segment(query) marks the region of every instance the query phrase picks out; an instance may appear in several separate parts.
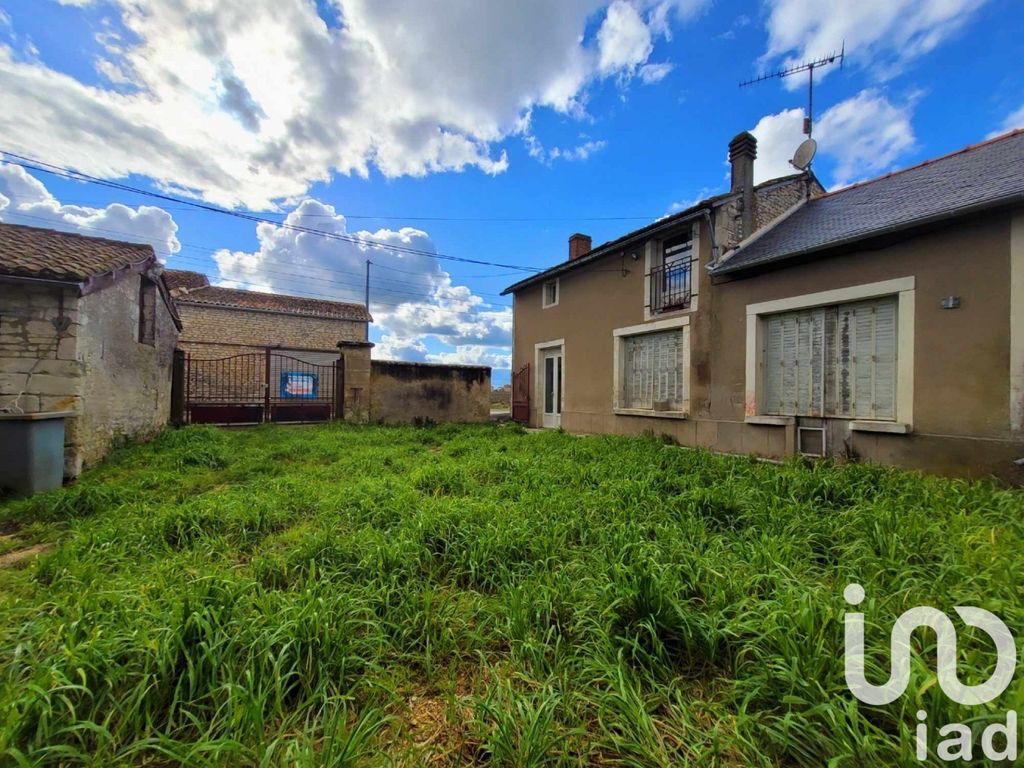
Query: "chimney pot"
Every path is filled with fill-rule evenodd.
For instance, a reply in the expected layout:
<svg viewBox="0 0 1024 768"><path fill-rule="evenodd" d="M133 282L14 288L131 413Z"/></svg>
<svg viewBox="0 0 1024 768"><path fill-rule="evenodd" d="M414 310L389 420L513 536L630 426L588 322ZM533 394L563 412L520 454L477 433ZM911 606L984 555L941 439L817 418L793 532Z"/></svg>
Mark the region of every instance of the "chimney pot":
<svg viewBox="0 0 1024 768"><path fill-rule="evenodd" d="M588 235L579 233L575 233L569 237L569 261L574 260L589 252L592 248L592 238Z"/></svg>

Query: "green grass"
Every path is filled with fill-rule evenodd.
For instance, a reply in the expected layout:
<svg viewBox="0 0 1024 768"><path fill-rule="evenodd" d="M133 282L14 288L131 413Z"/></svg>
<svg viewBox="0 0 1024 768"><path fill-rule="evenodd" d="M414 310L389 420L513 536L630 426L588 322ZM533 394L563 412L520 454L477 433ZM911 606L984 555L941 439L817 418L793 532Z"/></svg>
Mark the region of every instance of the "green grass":
<svg viewBox="0 0 1024 768"><path fill-rule="evenodd" d="M337 426L319 428L185 429L119 453L65 490L0 505L0 526L57 546L28 567L0 571L0 765L372 766L377 765L596 766L918 766L910 751L916 709L925 708L932 724L967 720L978 731L1007 708L1024 709L1024 676L992 704L965 709L948 701L934 683L933 638L922 632L910 689L899 702L878 708L856 703L843 679L842 589L851 580L865 585L873 679L882 681L888 671L888 626L908 606L977 605L998 613L1017 635L1024 629L1020 576L1024 571L1024 495L987 484L944 480L876 467L765 463L671 447L656 438L578 438L559 433L527 434L515 426L393 428ZM974 683L989 676L993 650L961 633L960 677Z"/></svg>

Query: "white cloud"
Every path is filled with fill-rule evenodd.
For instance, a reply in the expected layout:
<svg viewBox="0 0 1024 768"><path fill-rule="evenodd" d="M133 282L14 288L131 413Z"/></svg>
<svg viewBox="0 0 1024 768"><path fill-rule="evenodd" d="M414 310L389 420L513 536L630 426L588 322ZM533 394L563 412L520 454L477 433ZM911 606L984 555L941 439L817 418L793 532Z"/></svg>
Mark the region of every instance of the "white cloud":
<svg viewBox="0 0 1024 768"><path fill-rule="evenodd" d="M179 251L181 246L176 236L178 227L171 215L161 208L144 205L134 209L116 202L103 208L87 206L61 204L42 183L19 166L2 164L0 168L0 220L10 223L75 232L90 236L147 243L151 244L158 255L163 259Z"/></svg>
<svg viewBox="0 0 1024 768"><path fill-rule="evenodd" d="M254 252L218 251L214 256L222 285L357 302L363 302L365 261L371 259L371 311L383 337L375 353L376 357L426 361L429 357L424 341L429 338L456 349L473 345L502 349L510 348L512 323L511 308L493 306L464 286L456 285L434 257L420 253L399 252L343 240L330 239L262 222L255 228L260 248ZM287 225L308 226L340 236L432 253L436 251L428 233L413 228L348 232L346 218L321 201L306 199L284 219Z"/></svg>
<svg viewBox="0 0 1024 768"><path fill-rule="evenodd" d="M511 370L511 358L509 350L495 349L478 345L469 345L467 346L459 346L453 351L427 355L426 360L430 362L459 365L484 365L501 370Z"/></svg>
<svg viewBox="0 0 1024 768"><path fill-rule="evenodd" d="M911 103L900 106L895 105L876 89L866 89L826 110L816 121L814 134L819 146L819 153L833 158L836 164L833 173L833 183L840 186L886 171L916 144L911 120L913 108ZM755 178L757 182L796 172L788 162L803 139L802 126L804 113L802 109L792 109L762 118L752 132L758 140L758 155L755 165Z"/></svg>
<svg viewBox="0 0 1024 768"><path fill-rule="evenodd" d="M594 140L581 136L582 142L576 146L565 148L556 146L547 149L533 134L525 133L524 139L529 155L541 162L549 165L554 161L560 159L568 161L584 161L594 154L602 150L607 146L607 142L603 140Z"/></svg>
<svg viewBox="0 0 1024 768"><path fill-rule="evenodd" d="M802 133L804 110L800 108L795 108L762 117L751 132L758 141L754 172L756 183L794 173L795 169L788 163L798 145L805 137Z"/></svg>
<svg viewBox="0 0 1024 768"><path fill-rule="evenodd" d="M1024 128L1024 104L1022 106L1010 114L1005 118L997 129L989 133L986 138L993 138L1013 130L1020 128Z"/></svg>
<svg viewBox="0 0 1024 768"><path fill-rule="evenodd" d="M973 13L984 4L984 0L769 0L769 14L767 24L769 43L764 59L784 58L789 62L819 57L840 49L844 41L852 62L871 68L881 77L892 76L906 63L932 50L970 20ZM800 78L786 78L787 86L794 88L802 85ZM821 69L821 76L826 75L832 68Z"/></svg>
<svg viewBox="0 0 1024 768"><path fill-rule="evenodd" d="M205 0L110 0L121 15L117 25L106 25L98 38L104 53L93 63L108 85L92 86L0 45L0 78L4 83L5 109L0 112L0 128L7 148L108 178L142 174L179 193L194 194L220 204L264 208L303 197L311 183L328 180L332 173L367 175L373 166L389 177L476 168L491 175L505 171L509 159L497 144L523 130L531 110L545 107L576 118L584 114L588 87L604 77L624 82L637 75L649 82L665 76L667 61L644 68L653 49L651 25L661 25L674 7L683 18L695 1L631 5L621 0L561 0L557 5L542 0L426 3L415 0L337 0L336 11L321 17L310 0L252 0L246 3L210 3Z"/></svg>
<svg viewBox="0 0 1024 768"><path fill-rule="evenodd" d="M631 73L638 65L646 61L654 49L650 30L635 7L624 0L615 0L609 8L605 19L597 33L599 60L599 71L605 75L621 72Z"/></svg>
<svg viewBox="0 0 1024 768"><path fill-rule="evenodd" d="M674 65L668 62L661 62L659 63L652 63L643 65L639 70L638 74L641 80L645 84L652 84L658 82L668 75L673 69Z"/></svg>

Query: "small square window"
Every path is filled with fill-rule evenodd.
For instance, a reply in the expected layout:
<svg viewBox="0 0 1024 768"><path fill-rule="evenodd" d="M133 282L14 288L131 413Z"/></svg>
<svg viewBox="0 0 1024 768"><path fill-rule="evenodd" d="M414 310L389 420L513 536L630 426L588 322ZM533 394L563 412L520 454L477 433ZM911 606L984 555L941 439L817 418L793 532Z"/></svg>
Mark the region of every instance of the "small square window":
<svg viewBox="0 0 1024 768"><path fill-rule="evenodd" d="M543 284L543 307L545 308L557 305L559 302L559 282L558 279L547 281Z"/></svg>

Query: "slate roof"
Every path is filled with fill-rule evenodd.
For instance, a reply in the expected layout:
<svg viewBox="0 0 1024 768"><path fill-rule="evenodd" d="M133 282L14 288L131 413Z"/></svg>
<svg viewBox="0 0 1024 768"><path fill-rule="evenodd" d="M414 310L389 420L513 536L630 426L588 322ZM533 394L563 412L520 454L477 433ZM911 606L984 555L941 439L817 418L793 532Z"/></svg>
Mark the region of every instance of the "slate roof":
<svg viewBox="0 0 1024 768"><path fill-rule="evenodd" d="M715 274L723 274L775 263L786 259L987 209L1024 202L1024 129L1013 132L924 163L812 199L786 217L761 232L710 271Z"/></svg>
<svg viewBox="0 0 1024 768"><path fill-rule="evenodd" d="M186 287L186 291L176 292L174 301L180 305L192 305L277 312L295 315L366 322L372 322L372 318L365 307L361 304L316 299L271 293L257 292L209 285L193 288L188 287L200 273L174 270L166 270L163 277L172 289Z"/></svg>
<svg viewBox="0 0 1024 768"><path fill-rule="evenodd" d="M0 274L32 278L39 278L77 283L155 258L152 246L91 237L48 229L5 223L0 223Z"/></svg>

